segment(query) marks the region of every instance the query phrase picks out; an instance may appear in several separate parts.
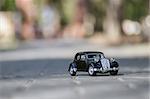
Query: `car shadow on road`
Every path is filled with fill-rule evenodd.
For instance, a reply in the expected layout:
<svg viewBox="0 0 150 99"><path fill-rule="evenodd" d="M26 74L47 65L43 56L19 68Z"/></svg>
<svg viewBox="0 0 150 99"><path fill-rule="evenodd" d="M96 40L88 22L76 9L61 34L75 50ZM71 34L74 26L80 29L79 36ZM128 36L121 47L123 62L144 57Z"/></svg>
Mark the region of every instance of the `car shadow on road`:
<svg viewBox="0 0 150 99"><path fill-rule="evenodd" d="M116 75L104 74L97 73L99 74L96 75L91 77L101 77L105 76L103 77L112 76L123 76L125 74L121 73L120 73ZM89 76L88 72L87 74L83 73L80 73L75 76Z"/></svg>

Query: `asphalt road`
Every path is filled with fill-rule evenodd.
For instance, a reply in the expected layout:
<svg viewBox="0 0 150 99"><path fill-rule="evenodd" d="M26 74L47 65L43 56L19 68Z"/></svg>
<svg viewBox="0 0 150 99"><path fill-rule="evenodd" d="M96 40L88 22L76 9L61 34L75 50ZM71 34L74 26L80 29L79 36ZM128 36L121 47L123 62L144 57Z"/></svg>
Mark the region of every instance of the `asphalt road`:
<svg viewBox="0 0 150 99"><path fill-rule="evenodd" d="M120 52L116 49L119 52L115 54L111 54L114 48L110 48L105 52L109 56L116 56L116 60L119 62L120 66L119 74L116 76L110 76L109 74L101 75L103 74L96 75L98 76L91 77L86 73L78 73L76 77L72 77L68 74L67 69L68 69L68 65L72 60L73 54L70 54L72 51L72 49L76 49L78 51L86 49L91 50L91 45L89 44L85 45L85 42L79 43L80 42L73 43L59 42L54 44L50 44L53 48L47 48L45 43L40 44L40 46L36 43L32 45L28 44L21 45L17 50L11 51L6 51L0 52L1 57L0 58L0 99L102 99L150 99L150 78L149 59L148 53L135 55L135 53L140 53L140 51L136 52L138 49L135 51L134 56L129 53L132 51L124 51L125 54L119 53ZM99 48L99 46L94 46L92 50ZM50 53L52 54L48 54L48 52L53 50L55 51ZM125 49L125 47L117 49ZM101 50L105 51L105 47ZM74 47L69 45L74 44ZM58 57L51 57L56 55ZM126 49L130 49L129 47Z"/></svg>

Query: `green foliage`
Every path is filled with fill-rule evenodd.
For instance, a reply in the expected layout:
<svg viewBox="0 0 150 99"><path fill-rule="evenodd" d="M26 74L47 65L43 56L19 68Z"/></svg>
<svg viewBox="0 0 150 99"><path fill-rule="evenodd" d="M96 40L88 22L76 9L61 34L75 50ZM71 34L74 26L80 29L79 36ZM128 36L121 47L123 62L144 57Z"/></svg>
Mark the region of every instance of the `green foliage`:
<svg viewBox="0 0 150 99"><path fill-rule="evenodd" d="M70 17L73 17L68 14L69 12L67 9L67 7L71 5L71 4L66 5L68 4L64 4L69 2L66 0L51 0L53 1L53 5L57 8L61 17L60 16L61 20L61 25L63 26L67 25L70 21ZM71 15L73 15L72 13Z"/></svg>
<svg viewBox="0 0 150 99"><path fill-rule="evenodd" d="M15 0L2 0L2 5L1 3L0 10L3 11L12 11L16 9Z"/></svg>
<svg viewBox="0 0 150 99"><path fill-rule="evenodd" d="M123 0L123 9L121 17L123 17L120 19L129 19L137 21L140 21L142 17L146 16L148 14L149 0ZM108 6L108 0L86 0L89 2L88 5L88 10L96 19L95 30L98 31L96 30L100 31L98 30L102 31L103 29L103 20L105 19L106 13L106 9Z"/></svg>
<svg viewBox="0 0 150 99"><path fill-rule="evenodd" d="M89 0L88 4L88 8L89 14L90 12L93 16L94 14L94 16L96 20L95 27L96 32L98 30L102 31L103 27L103 21L106 15L107 0Z"/></svg>
<svg viewBox="0 0 150 99"><path fill-rule="evenodd" d="M137 21L140 21L140 19L148 14L148 12L149 0L124 0L124 6L123 10L124 14L122 15L124 15L124 19L129 19Z"/></svg>

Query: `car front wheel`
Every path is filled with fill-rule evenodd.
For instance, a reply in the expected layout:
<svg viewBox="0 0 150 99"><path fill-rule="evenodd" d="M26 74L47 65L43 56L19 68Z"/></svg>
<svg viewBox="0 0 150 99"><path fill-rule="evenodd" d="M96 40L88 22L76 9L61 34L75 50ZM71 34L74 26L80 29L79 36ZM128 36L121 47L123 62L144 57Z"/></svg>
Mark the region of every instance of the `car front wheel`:
<svg viewBox="0 0 150 99"><path fill-rule="evenodd" d="M88 74L91 76L95 76L96 74L94 70L94 67L93 66L89 66L88 70Z"/></svg>

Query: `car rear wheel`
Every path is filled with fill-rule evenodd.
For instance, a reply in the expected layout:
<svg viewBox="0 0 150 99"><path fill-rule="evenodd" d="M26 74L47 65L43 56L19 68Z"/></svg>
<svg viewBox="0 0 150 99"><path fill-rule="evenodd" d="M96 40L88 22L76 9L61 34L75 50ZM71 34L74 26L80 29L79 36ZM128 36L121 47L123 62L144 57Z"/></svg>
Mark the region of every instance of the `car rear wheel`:
<svg viewBox="0 0 150 99"><path fill-rule="evenodd" d="M114 71L110 71L110 75L117 75L118 74L118 70Z"/></svg>
<svg viewBox="0 0 150 99"><path fill-rule="evenodd" d="M88 74L91 76L95 76L96 74L95 70L94 72L94 67L93 66L89 66L88 70Z"/></svg>
<svg viewBox="0 0 150 99"><path fill-rule="evenodd" d="M76 72L75 69L77 68L75 68L71 65L69 69L69 72L71 76L76 76Z"/></svg>

